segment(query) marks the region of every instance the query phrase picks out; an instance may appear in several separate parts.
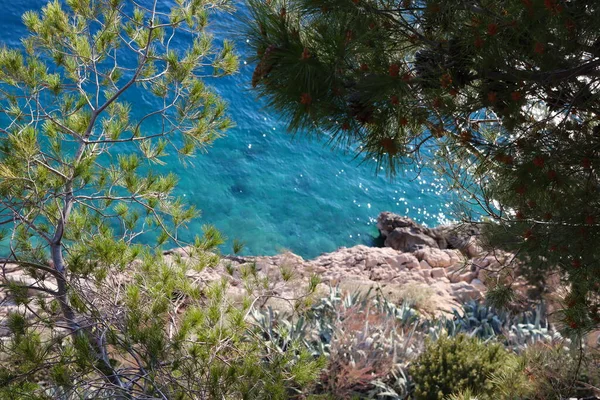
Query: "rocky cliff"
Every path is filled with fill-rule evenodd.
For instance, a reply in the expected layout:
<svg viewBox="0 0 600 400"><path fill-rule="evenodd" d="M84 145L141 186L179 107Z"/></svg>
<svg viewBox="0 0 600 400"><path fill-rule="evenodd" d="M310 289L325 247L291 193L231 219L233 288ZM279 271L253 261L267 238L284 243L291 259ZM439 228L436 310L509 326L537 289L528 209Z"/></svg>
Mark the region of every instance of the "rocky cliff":
<svg viewBox="0 0 600 400"><path fill-rule="evenodd" d="M223 277L230 282L233 297L244 292L241 276L248 265L252 265L260 277L268 277L269 284L264 296L271 294L279 298L295 298L313 273L317 274L322 282L321 289L325 290L327 285L339 285L350 290L366 290L377 287L393 299L407 298L414 301L421 301L423 308L433 314L449 313L461 302L471 299L481 299L486 291L485 280L487 271L497 269L511 256L505 253L482 254L476 240L477 230L472 227L456 225L430 229L420 225L409 218L386 212L379 214L377 225L381 235L385 238L385 247L381 248L360 245L348 248L342 247L333 252L308 260L289 252L274 256L246 257L225 256L216 268L208 268L193 277L202 282L210 282ZM180 256L186 258L186 249L175 249L166 257Z"/></svg>
<svg viewBox="0 0 600 400"><path fill-rule="evenodd" d="M286 299L292 299L302 295L311 276L316 273L321 280L318 290L327 291L329 285L340 285L343 289L364 291L376 287L392 299L406 299L417 302L424 311L433 314L448 313L462 301L482 298L486 290L485 275L487 270L496 268L505 261L507 254L482 255L476 244L476 230L462 226L447 226L430 229L422 226L407 218L385 212L379 216L377 225L387 247L380 248L361 245L337 250L308 261L290 252L272 256L247 257L223 256L218 265L200 271L190 270L189 277L195 284L203 286L224 278L230 283L229 294L233 300L247 293L247 284L242 277L254 271L253 279L259 283L260 290L254 290L253 295L258 300L265 299L265 303L282 308L289 304ZM23 269L10 264L4 264L2 281L18 281L26 285L37 285L36 280L27 275ZM7 313L17 307L5 289L0 289L0 320L5 322ZM165 258L171 263L176 259L185 262L189 252L185 247L165 252ZM117 282L127 280L126 272L109 278ZM43 283L48 290L56 289L50 280ZM33 301L29 307L37 307ZM0 323L0 337L3 332Z"/></svg>
<svg viewBox="0 0 600 400"><path fill-rule="evenodd" d="M351 291L364 291L377 288L392 301L410 300L425 313L438 316L450 313L462 302L472 299L482 299L486 291L486 283L492 282L496 272L508 265L514 264L513 254L500 251L484 253L477 243L478 230L471 226L443 226L431 229L420 225L410 219L383 211L378 217L377 225L386 246L381 248L361 245L348 248L342 247L333 252L308 260L289 252L273 256L223 256L215 267L208 267L201 271L189 270L189 280L201 287L222 279L229 281L228 294L233 301L248 294L248 275L256 284L251 294L256 302L279 309L290 309L290 299L299 298L305 294L310 277L315 274L320 277L319 292L324 294L332 284ZM14 265L3 263L1 282L18 281L26 285L37 285L36 281ZM6 335L7 313L18 308L4 288L0 288L0 337ZM189 256L188 248L179 248L164 252L167 262L186 262ZM122 274L109 277L117 284L127 279L127 274ZM30 302L28 313L36 312L37 302ZM54 283L46 281L44 285L49 290L55 290ZM600 332L594 332L592 343L597 343ZM528 285L520 284L521 289L526 289ZM31 296L41 294L34 291Z"/></svg>

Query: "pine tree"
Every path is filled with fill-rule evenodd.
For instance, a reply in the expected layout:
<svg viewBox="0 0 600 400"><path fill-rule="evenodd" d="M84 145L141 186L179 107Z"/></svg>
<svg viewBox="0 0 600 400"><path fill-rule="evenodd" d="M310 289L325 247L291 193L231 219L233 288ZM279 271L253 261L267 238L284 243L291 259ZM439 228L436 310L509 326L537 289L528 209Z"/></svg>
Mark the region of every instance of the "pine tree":
<svg viewBox="0 0 600 400"><path fill-rule="evenodd" d="M286 389L312 380L316 360L278 353L266 354L265 344L249 339L245 317L250 304L232 307L221 281L202 290L188 279L188 271L215 265L219 258L213 253L223 240L217 231L209 226L191 243L182 242L180 232L198 212L173 195L177 176L157 174L152 167L163 163L167 155L191 156L205 149L231 125L224 102L202 81L204 77L229 75L237 69L237 58L229 42L216 49L206 28L210 14L230 9L229 2L206 3L196 0L177 0L169 10L160 2L127 2L119 0L58 0L48 3L41 12L27 12L22 19L30 33L19 48L0 47L0 191L1 267L0 287L13 304L1 321L8 334L0 343L0 397L21 399L142 398L178 399L199 398L264 398L265 392L274 398L289 398ZM187 259L164 260L161 246L186 246ZM137 244L136 237L153 232L158 236L156 247ZM127 101L133 89L143 90L147 101L142 105Z"/></svg>
<svg viewBox="0 0 600 400"><path fill-rule="evenodd" d="M252 15L249 25L249 39L257 64L252 81L255 90L288 119L290 131L326 132L332 142L342 144L354 143L366 158L373 158L393 176L401 165L430 161L449 179L451 186L463 189L479 211L483 210L485 221L469 216L481 223L488 244L514 251L524 264L521 272L538 285L555 273L571 288L563 318L568 329L578 332L597 327L600 322L600 252L595 244L600 238L599 190L600 146L600 8L598 2L587 0L482 0L472 1L408 0L250 0Z"/></svg>

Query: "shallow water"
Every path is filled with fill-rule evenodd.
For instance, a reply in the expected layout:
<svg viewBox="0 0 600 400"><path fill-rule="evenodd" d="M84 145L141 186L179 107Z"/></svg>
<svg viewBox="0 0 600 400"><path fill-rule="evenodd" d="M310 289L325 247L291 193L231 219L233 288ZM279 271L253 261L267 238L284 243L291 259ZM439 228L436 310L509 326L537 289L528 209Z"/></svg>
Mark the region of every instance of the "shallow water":
<svg viewBox="0 0 600 400"><path fill-rule="evenodd" d="M225 36L235 41L242 58L240 73L232 77L211 81L215 88L229 103L230 114L237 126L229 131L226 137L218 140L208 152L193 159L191 165L183 168L174 157L173 163L163 169L175 171L181 177L177 193L202 210L201 218L189 226L191 233L199 232L203 224L214 224L230 239L236 238L246 243L244 254L269 255L287 249L305 257L313 257L340 247L364 243L371 244L377 232L374 221L379 212L386 210L409 216L418 221L432 226L445 221L453 198L429 169L424 168L417 179L413 173L399 177L392 183L383 172L375 176L375 165L354 160L352 154L346 154L340 149L331 150L320 140L310 140L302 136L293 138L285 132L285 124L274 113L267 111L248 88L253 66L244 62L247 52L238 17L246 15L246 10L240 2L235 14L213 17L211 28L217 37ZM4 2L0 20L4 31L0 43L16 47L25 30L20 21L21 14L27 10L41 8L46 2L39 0L25 0L16 2ZM134 92L129 99L141 105L145 100L142 92ZM223 248L223 252L231 252L230 242Z"/></svg>

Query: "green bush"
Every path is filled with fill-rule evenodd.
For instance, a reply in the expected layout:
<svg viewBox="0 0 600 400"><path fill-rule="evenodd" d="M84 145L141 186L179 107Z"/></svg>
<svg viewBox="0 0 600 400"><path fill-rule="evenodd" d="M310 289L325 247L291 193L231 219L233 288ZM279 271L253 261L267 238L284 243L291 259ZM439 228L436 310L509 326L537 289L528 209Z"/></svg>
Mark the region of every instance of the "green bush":
<svg viewBox="0 0 600 400"><path fill-rule="evenodd" d="M598 394L594 391L600 384L600 360L597 350L570 348L561 343L548 344L544 343L536 343L528 347L518 358L516 363L511 363L500 373L494 373L491 379L495 387L498 398L507 399L519 399L536 400L574 398L585 398Z"/></svg>
<svg viewBox="0 0 600 400"><path fill-rule="evenodd" d="M460 335L453 338L443 336L436 341L428 341L424 352L419 356L414 364L408 369L415 385L414 399L436 400L443 399L449 395L469 389L478 394L479 399L485 398L492 395L493 385L488 376L493 372L501 368L510 355L500 344L481 341L465 335Z"/></svg>

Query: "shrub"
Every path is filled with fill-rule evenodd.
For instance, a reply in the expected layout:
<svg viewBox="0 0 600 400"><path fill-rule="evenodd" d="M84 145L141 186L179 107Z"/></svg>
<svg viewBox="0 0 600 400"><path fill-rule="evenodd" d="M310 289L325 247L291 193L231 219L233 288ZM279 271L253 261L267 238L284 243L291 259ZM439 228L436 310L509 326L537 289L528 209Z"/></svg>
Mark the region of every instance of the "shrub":
<svg viewBox="0 0 600 400"><path fill-rule="evenodd" d="M478 397L472 393L472 392L469 388L465 390L455 394L450 395L447 399L450 400L478 400Z"/></svg>
<svg viewBox="0 0 600 400"><path fill-rule="evenodd" d="M115 282L82 282L81 298L93 299L94 312L104 317L108 346L106 357L122 378L135 383L124 388L104 383L89 343L67 335L60 330L40 330L40 324L26 319L27 314L11 313L7 319L10 336L0 341L0 399L124 399L193 399L296 399L311 391L325 361L315 357L305 348L292 340L284 350L254 334L254 329L245 318L250 311L250 300L247 296L240 304L232 302L225 280L202 286L194 285L189 277L193 268L207 267L197 260L202 255L169 261L161 255L148 255L128 267L127 275ZM37 313L50 321L51 314L42 307Z"/></svg>
<svg viewBox="0 0 600 400"><path fill-rule="evenodd" d="M482 342L478 339L463 335L459 335L453 338L443 336L436 341L428 341L424 352L419 356L414 364L408 369L415 385L414 399L438 400L457 392L469 389L478 394L480 399L492 394L493 386L488 377L491 373L499 369L509 356L506 350L498 343Z"/></svg>
<svg viewBox="0 0 600 400"><path fill-rule="evenodd" d="M434 292L431 287L421 284L409 284L402 286L397 294L398 298L404 303L410 304L414 308L420 312L430 316L435 315L436 309L436 305L433 299Z"/></svg>
<svg viewBox="0 0 600 400"><path fill-rule="evenodd" d="M541 400L555 398L582 398L599 394L597 388L600 383L600 366L598 354L589 349L572 349L560 343L549 344L541 343L536 343L525 350L521 356L521 360L516 370L528 381L529 387L520 393L521 398L526 398L532 400ZM495 384L498 388L510 385L514 386L515 378L501 380L494 377Z"/></svg>
<svg viewBox="0 0 600 400"><path fill-rule="evenodd" d="M491 374L490 379L494 388L494 393L497 399L515 400L520 399L529 399L535 392L535 388L531 381L531 377L526 373L527 369L527 365L525 357L521 356L516 356L508 359L503 368Z"/></svg>

